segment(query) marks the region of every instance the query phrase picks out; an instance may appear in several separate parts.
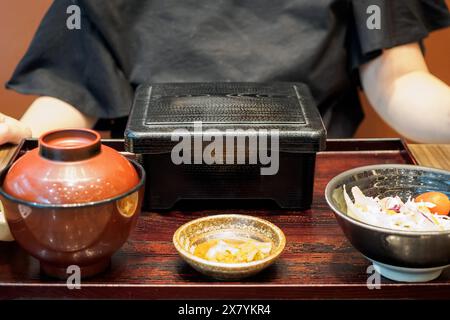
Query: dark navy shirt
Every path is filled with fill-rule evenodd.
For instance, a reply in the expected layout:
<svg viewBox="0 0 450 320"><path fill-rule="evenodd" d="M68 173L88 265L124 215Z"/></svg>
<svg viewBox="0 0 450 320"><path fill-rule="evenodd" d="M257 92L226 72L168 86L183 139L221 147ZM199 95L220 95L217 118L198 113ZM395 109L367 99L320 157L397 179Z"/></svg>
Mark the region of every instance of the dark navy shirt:
<svg viewBox="0 0 450 320"><path fill-rule="evenodd" d="M382 49L412 42L420 42L430 31L450 25L450 16L444 1L434 0L238 0L148 0L56 0L45 16L25 56L19 64L7 86L22 93L53 96L69 103L86 114L108 120L114 132L120 135L131 105L135 88L143 82L227 81L292 81L308 83L326 124L329 137L348 137L352 135L363 117L357 94L358 81L355 73L360 65L379 55ZM367 28L368 7L374 3L380 8L381 30ZM81 12L80 29L67 29L66 22L69 17L67 7L76 4Z"/></svg>

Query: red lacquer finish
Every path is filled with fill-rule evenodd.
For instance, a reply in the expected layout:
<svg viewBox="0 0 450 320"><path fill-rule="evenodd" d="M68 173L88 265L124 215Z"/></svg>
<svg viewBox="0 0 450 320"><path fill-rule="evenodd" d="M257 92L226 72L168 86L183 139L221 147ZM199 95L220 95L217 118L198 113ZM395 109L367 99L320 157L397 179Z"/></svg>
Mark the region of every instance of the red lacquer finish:
<svg viewBox="0 0 450 320"><path fill-rule="evenodd" d="M108 199L120 194L124 193L134 187L139 181L138 174L129 161L116 151L109 147L101 144L99 134L94 131L85 129L68 129L48 132L39 138L39 147L29 152L22 157L10 168L3 185L4 190L9 194L20 199L39 203L60 204L83 203Z"/></svg>
<svg viewBox="0 0 450 320"><path fill-rule="evenodd" d="M67 267L74 265L79 266L81 277L88 277L103 271L108 267L111 257L127 240L137 221L144 193L145 172L139 164L127 159L114 149L101 144L99 135L95 131L82 129L67 129L46 133L39 140L39 147L28 151L13 164L7 173L0 176L0 197L12 235L22 248L40 261L41 270L49 275L61 278L67 278Z"/></svg>

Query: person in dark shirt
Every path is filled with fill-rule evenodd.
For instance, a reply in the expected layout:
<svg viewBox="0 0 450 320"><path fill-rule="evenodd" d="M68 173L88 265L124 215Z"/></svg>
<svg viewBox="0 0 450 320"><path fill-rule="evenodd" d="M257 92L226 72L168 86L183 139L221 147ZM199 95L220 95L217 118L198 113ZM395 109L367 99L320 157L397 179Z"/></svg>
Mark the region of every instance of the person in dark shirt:
<svg viewBox="0 0 450 320"><path fill-rule="evenodd" d="M30 107L19 122L2 114L0 121L0 142L18 142L23 137L40 135L43 131L64 127L98 127L106 124L114 136L121 136L136 87L142 83L171 82L246 81L259 82L282 81L307 83L310 88L326 125L329 137L352 137L363 116L357 93L358 86L362 86L370 102L385 121L407 138L425 142L450 142L450 89L447 85L429 73L423 57L422 41L431 31L450 26L450 14L443 0L264 0L260 1L158 0L147 1L131 0L90 1L84 0L59 0L54 2L44 18L28 50L6 86L21 93L41 96ZM71 9L80 13L79 28L68 28Z"/></svg>

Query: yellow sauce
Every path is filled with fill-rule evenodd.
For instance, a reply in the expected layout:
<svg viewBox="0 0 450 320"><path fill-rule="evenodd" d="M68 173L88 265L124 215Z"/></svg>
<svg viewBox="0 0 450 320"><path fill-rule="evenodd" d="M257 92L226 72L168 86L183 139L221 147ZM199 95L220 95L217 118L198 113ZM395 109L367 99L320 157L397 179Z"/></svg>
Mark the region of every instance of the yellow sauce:
<svg viewBox="0 0 450 320"><path fill-rule="evenodd" d="M196 256L209 261L227 263L240 263L256 261L266 258L270 253L272 249L272 244L269 242L263 242L251 239L211 239L198 245L194 249L193 254Z"/></svg>

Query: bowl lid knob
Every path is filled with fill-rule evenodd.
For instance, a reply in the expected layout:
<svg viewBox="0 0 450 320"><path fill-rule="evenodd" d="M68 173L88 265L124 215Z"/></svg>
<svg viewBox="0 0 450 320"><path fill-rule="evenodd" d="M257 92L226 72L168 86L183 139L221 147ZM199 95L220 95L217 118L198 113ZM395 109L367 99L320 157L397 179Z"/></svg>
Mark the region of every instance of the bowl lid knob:
<svg viewBox="0 0 450 320"><path fill-rule="evenodd" d="M101 146L100 135L95 131L88 129L64 129L62 130L57 130L48 132L42 135L39 139L39 155L47 159L57 161L78 161L90 158L101 152Z"/></svg>

